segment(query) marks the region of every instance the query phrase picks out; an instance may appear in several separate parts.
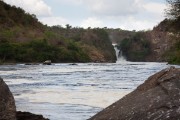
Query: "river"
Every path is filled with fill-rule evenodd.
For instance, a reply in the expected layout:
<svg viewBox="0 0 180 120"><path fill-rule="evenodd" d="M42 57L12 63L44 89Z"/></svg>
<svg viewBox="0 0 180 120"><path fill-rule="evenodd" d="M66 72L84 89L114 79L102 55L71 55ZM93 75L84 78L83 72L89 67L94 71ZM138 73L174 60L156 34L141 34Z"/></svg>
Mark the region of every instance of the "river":
<svg viewBox="0 0 180 120"><path fill-rule="evenodd" d="M84 63L76 65L64 64L54 64L49 66L43 65L30 65L28 66L23 64L11 65L0 65L0 75L5 81L9 86L15 98L16 102L17 110L24 111L28 111L34 113L43 115L51 120L85 120L97 113L99 111L121 98L125 95L132 91L145 80L151 75L165 68L170 66L165 63L135 62L125 62L127 61L119 62L115 63Z"/></svg>

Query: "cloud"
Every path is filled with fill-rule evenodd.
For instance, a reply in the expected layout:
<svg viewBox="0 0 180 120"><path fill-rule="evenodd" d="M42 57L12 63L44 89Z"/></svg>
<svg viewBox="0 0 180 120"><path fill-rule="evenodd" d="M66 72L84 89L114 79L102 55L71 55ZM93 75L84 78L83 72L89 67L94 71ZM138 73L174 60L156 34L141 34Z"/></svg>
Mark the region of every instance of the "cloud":
<svg viewBox="0 0 180 120"><path fill-rule="evenodd" d="M92 28L99 27L103 27L103 22L97 18L93 17L90 17L82 21L81 26L81 27L85 28L92 27Z"/></svg>
<svg viewBox="0 0 180 120"><path fill-rule="evenodd" d="M18 7L24 8L23 9L31 14L34 14L38 16L50 16L52 14L51 9L43 0L4 0L6 3L17 6Z"/></svg>
<svg viewBox="0 0 180 120"><path fill-rule="evenodd" d="M82 23L81 27L85 27L86 28L90 26L103 28L103 27L114 28L120 28L126 30L147 30L151 29L161 21L154 20L156 21L152 21L148 19L142 19L138 17L130 16L125 16L127 17L121 16L119 17L111 17L104 19L100 17L98 18L93 17L95 18L91 19L93 18L89 18L83 21L83 25Z"/></svg>
<svg viewBox="0 0 180 120"><path fill-rule="evenodd" d="M155 26L153 25L159 24L157 22L153 21L151 21L139 19L133 17L129 17L124 21L125 20L121 20L118 26L122 29L131 30L146 30L151 29Z"/></svg>
<svg viewBox="0 0 180 120"><path fill-rule="evenodd" d="M43 17L39 19L41 20L40 21L44 24L47 24L49 26L58 25L62 25L60 26L65 27L65 25L70 23L70 21L62 17Z"/></svg>
<svg viewBox="0 0 180 120"><path fill-rule="evenodd" d="M166 5L162 3L148 2L149 3L145 3L143 6L145 10L151 14L153 14L157 16L161 16L160 17L164 15L163 12L164 14L164 10L168 7Z"/></svg>
<svg viewBox="0 0 180 120"><path fill-rule="evenodd" d="M83 1L84 0L53 0L57 2L56 3L64 4L73 5L82 5Z"/></svg>
<svg viewBox="0 0 180 120"><path fill-rule="evenodd" d="M163 0L107 0L51 0L53 1L47 0L3 0L12 5L13 5L21 7L26 11L32 14L36 14L39 19L42 23L47 24L50 26L55 25L60 25L65 26L63 25L69 24L73 26L78 26L86 28L89 27L105 27L103 26L114 28L121 28L131 30L136 29L134 30L139 30L153 28L153 26L157 25L160 21L164 19L164 10L166 7L166 5ZM54 12L52 15L52 11Z"/></svg>
<svg viewBox="0 0 180 120"><path fill-rule="evenodd" d="M87 0L83 2L85 3L83 4L87 5L88 9L93 13L98 15L109 16L125 16L135 14L140 10L142 9L142 7L139 1L140 0Z"/></svg>

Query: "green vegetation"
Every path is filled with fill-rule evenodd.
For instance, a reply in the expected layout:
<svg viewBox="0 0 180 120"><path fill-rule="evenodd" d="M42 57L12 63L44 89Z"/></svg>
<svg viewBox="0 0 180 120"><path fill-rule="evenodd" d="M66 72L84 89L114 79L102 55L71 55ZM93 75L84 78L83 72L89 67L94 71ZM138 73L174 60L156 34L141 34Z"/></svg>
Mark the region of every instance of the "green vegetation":
<svg viewBox="0 0 180 120"><path fill-rule="evenodd" d="M118 44L119 48L120 49L121 49L123 53L124 56L126 56L127 60L132 61L145 61L146 55L147 57L150 53L150 45L149 41L145 39L144 34L143 32L137 32L135 35L129 38L127 38L123 39L119 45Z"/></svg>
<svg viewBox="0 0 180 120"><path fill-rule="evenodd" d="M77 44L73 42L69 43L67 48L55 46L48 44L48 43L45 39L43 40L34 40L30 42L26 43L13 43L6 40L4 40L0 41L0 53L1 63L9 61L10 62L16 61L17 62L42 62L48 59L50 59L55 62L84 62L89 61L89 59L87 55L81 50Z"/></svg>
<svg viewBox="0 0 180 120"><path fill-rule="evenodd" d="M177 42L176 43L172 48L171 46L170 50L166 51L164 55L162 56L165 57L169 64L179 64L180 66L180 40Z"/></svg>
<svg viewBox="0 0 180 120"><path fill-rule="evenodd" d="M100 28L96 28L92 29L91 28L87 29L79 28L78 27L74 28L72 26L68 25L66 25L66 28L62 28L61 26L54 26L49 29L60 36L64 36L66 39L70 39L74 41L79 44L85 53L87 53L91 61L96 62L115 62L116 58L113 46L110 44L112 44L110 39L109 38L108 32L104 29Z"/></svg>
<svg viewBox="0 0 180 120"><path fill-rule="evenodd" d="M93 41L93 45L95 45L95 47L99 49L99 52L100 50L103 54L105 59L109 61L116 60L116 57L114 49L112 45L110 44L112 44L108 34L106 31L106 30L98 28L97 29L93 29L93 33L98 37L99 37L98 42L97 41Z"/></svg>
<svg viewBox="0 0 180 120"><path fill-rule="evenodd" d="M58 26L49 27L39 22L35 15L27 13L23 10L14 6L9 5L0 0L0 59L0 63L7 62L42 62L48 59L52 60L52 62L93 62L97 61L110 62L114 62L116 58L115 57L114 50L111 44L110 40L106 31L102 29L88 29L88 30L81 28L73 28L71 25L67 24L65 28Z"/></svg>

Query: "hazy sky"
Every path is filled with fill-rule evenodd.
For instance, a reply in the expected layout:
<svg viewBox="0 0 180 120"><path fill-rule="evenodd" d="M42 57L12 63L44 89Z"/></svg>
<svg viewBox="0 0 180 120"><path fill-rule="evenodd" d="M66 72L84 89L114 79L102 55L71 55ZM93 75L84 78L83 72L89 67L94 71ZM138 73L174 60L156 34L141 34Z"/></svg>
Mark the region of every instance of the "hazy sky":
<svg viewBox="0 0 180 120"><path fill-rule="evenodd" d="M144 30L151 29L161 21L164 19L164 9L166 8L166 4L165 0L4 0L5 2L22 8L26 11L37 16L37 17L41 22L50 26L55 25L60 25L65 26L67 23L75 27L77 26L86 28L90 26L91 27L101 27L118 28L130 30Z"/></svg>

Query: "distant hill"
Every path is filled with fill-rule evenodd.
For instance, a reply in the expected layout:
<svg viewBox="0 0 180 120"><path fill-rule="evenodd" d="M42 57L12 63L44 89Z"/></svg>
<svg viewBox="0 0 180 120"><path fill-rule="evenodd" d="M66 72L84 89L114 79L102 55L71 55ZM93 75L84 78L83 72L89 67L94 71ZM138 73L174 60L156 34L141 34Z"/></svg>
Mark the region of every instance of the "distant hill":
<svg viewBox="0 0 180 120"><path fill-rule="evenodd" d="M116 59L114 50L108 35L106 31L102 29L93 29L73 28L69 25L65 28L58 26L49 27L39 22L35 15L26 12L22 9L7 4L0 0L0 59L0 63L9 62L42 62L48 59L52 60L52 62L115 62Z"/></svg>

